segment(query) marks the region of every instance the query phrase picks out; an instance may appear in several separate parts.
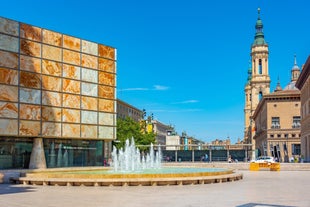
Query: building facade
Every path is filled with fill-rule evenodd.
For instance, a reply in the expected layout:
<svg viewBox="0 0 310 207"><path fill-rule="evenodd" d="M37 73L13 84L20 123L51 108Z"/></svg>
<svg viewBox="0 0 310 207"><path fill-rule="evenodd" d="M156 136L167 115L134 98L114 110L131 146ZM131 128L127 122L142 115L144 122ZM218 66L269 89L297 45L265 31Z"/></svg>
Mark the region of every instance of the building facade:
<svg viewBox="0 0 310 207"><path fill-rule="evenodd" d="M310 56L309 56L296 83L296 87L300 89L301 93L301 158L305 160L306 162L310 162L310 76L309 78L310 72Z"/></svg>
<svg viewBox="0 0 310 207"><path fill-rule="evenodd" d="M141 121L143 115L143 111L138 109L135 107L119 99L117 99L117 118L123 118L121 119L128 117L132 118L133 120L137 122Z"/></svg>
<svg viewBox="0 0 310 207"><path fill-rule="evenodd" d="M263 24L260 15L260 9L258 9L258 16L255 27L256 31L253 44L251 46L251 63L248 70L248 80L245 86L245 96L244 119L244 142L247 144L252 144L252 148L251 151L254 152L255 141L253 138L253 130L255 127L252 117L257 106L259 102L263 96L270 93L270 81L268 64L269 50L268 45L264 38L263 28Z"/></svg>
<svg viewBox="0 0 310 207"><path fill-rule="evenodd" d="M116 133L116 49L112 47L42 28L0 17L0 164L0 168L34 168L102 165L104 157L109 156L111 141L115 139Z"/></svg>

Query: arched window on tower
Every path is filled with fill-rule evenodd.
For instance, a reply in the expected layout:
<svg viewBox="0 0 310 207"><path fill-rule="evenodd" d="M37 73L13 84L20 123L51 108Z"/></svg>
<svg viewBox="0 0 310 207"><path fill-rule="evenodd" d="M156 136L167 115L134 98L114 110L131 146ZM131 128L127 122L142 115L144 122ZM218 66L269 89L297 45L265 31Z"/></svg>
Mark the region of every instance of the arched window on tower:
<svg viewBox="0 0 310 207"><path fill-rule="evenodd" d="M262 74L262 61L263 60L259 59L259 74Z"/></svg>
<svg viewBox="0 0 310 207"><path fill-rule="evenodd" d="M259 100L260 102L263 96L262 92L260 90L259 94L259 98L258 96Z"/></svg>

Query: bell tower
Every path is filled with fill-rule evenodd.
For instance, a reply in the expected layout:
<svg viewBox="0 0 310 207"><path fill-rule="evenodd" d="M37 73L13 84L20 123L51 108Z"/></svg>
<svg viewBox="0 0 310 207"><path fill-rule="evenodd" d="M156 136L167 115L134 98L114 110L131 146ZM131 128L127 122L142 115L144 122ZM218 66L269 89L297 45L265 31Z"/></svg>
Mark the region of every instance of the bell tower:
<svg viewBox="0 0 310 207"><path fill-rule="evenodd" d="M260 8L258 8L258 16L255 27L256 31L253 44L251 46L251 54L250 52L251 60L251 66L248 71L249 75L248 80L245 87L245 106L244 110L245 116L245 124L244 141L254 146L255 144L253 139L255 131L254 120L253 122L252 117L259 102L265 94L270 94L270 78L268 70L268 57L269 53L268 49L268 45L264 38L263 28L263 24L260 15Z"/></svg>

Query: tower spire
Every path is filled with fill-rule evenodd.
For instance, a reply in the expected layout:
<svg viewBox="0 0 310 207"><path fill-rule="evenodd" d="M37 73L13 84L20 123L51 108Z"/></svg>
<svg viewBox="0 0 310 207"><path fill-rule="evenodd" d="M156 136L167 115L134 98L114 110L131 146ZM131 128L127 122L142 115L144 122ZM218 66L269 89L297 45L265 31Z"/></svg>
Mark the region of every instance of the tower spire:
<svg viewBox="0 0 310 207"><path fill-rule="evenodd" d="M259 7L258 10L258 16L255 27L256 31L253 45L261 45L266 44L265 39L264 41L263 25L262 21L260 17L260 11L261 11Z"/></svg>

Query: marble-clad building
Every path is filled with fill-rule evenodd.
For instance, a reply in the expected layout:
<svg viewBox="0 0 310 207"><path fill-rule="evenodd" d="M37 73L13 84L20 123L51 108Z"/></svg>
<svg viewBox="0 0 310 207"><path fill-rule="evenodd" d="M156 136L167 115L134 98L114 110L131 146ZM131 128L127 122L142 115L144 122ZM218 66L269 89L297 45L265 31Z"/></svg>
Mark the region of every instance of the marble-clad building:
<svg viewBox="0 0 310 207"><path fill-rule="evenodd" d="M116 49L111 47L56 32L0 17L0 164L0 168L28 168L28 164L33 168L49 167L103 165L103 157L107 158L110 144L116 135Z"/></svg>

